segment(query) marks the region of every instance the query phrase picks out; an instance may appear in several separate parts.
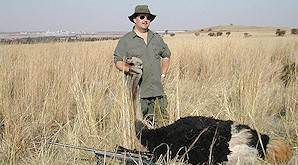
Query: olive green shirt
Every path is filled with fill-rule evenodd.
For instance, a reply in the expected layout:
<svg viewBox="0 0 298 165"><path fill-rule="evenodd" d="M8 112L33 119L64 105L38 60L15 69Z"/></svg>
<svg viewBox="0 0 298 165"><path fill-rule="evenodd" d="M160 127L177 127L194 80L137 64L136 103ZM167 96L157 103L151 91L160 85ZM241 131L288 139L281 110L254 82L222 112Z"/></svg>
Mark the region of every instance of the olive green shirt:
<svg viewBox="0 0 298 165"><path fill-rule="evenodd" d="M114 52L114 62L121 61L126 61L127 58L132 57L136 57L140 58L143 62L143 73L140 84L140 97L143 98L153 97L165 95L161 81L161 58L170 57L171 53L167 45L160 36L160 35L149 30L147 40L147 46L144 41L141 37L139 37L133 30L122 37L121 37L118 43Z"/></svg>

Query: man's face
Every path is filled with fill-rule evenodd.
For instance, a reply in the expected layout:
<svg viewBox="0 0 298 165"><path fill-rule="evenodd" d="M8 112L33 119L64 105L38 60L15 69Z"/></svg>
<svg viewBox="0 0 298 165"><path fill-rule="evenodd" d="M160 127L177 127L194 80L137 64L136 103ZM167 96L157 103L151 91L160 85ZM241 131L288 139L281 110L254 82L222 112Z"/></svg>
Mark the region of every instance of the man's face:
<svg viewBox="0 0 298 165"><path fill-rule="evenodd" d="M151 20L151 16L147 14L142 14L138 15L135 19L134 17L134 21L137 27L141 29L146 30L149 28Z"/></svg>

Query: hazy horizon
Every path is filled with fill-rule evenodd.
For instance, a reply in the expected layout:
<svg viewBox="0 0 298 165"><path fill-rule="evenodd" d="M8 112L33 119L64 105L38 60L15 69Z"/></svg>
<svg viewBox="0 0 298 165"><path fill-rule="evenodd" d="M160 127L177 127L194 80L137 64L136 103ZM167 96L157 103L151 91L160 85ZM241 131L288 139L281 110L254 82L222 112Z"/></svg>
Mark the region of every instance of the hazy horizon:
<svg viewBox="0 0 298 165"><path fill-rule="evenodd" d="M237 25L260 26L297 27L298 25L297 17L298 13L298 1L290 0L265 0L261 1L257 0L245 1L230 0L230 1L219 0L205 1L200 0L174 1L167 0L159 1L155 0L151 1L139 0L124 0L118 1L112 0L108 1L92 0L78 1L80 0L54 0L50 1L40 0L25 0L27 1L14 0L6 1L0 0L0 19L1 21L0 32L31 31L54 31L59 30L95 32L106 31L129 31L134 24L129 21L127 17L133 13L134 9L137 4L147 4L153 14L157 15L156 19L152 22L151 29L155 30L174 29L192 30L211 26L232 24Z"/></svg>

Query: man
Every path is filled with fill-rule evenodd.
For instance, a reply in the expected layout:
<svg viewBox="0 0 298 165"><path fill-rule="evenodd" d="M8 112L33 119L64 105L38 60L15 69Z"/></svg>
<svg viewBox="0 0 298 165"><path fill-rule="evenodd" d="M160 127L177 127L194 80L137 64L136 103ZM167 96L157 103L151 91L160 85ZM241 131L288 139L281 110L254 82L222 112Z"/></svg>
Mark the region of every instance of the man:
<svg viewBox="0 0 298 165"><path fill-rule="evenodd" d="M127 74L134 74L132 69L130 69L130 65L126 63L127 59L134 57L141 59L143 63L143 73L142 77L140 81L140 96L141 108L144 118L148 119L152 122L159 122L156 124L160 125L164 120L161 119L167 118L166 105L167 107L167 97L164 91L162 83L166 77L169 68L170 62L170 57L171 53L167 45L159 35L149 30L150 23L155 19L156 15L152 15L147 5L139 5L135 7L135 12L127 18L135 24L132 31L121 37L118 43L114 53L114 61L117 69L126 73ZM159 117L156 121L155 113Z"/></svg>

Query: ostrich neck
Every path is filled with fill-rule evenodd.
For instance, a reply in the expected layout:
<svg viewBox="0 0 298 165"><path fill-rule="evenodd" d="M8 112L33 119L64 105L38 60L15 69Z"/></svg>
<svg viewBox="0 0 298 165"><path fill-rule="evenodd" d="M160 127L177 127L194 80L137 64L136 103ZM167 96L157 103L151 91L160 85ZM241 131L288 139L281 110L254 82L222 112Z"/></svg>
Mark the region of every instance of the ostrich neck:
<svg viewBox="0 0 298 165"><path fill-rule="evenodd" d="M144 129L152 129L152 127L147 121L143 119L143 115L141 109L139 101L139 93L140 91L139 82L142 76L142 74L135 74L133 75L132 76L131 91L132 95L133 107L135 119L135 130L137 135L140 135L143 128Z"/></svg>
<svg viewBox="0 0 298 165"><path fill-rule="evenodd" d="M139 103L138 97L139 95L140 90L139 87L139 82L142 75L143 74L134 74L136 75L132 75L132 86L131 88L132 92L131 90L132 95L133 107L135 118L137 120L142 121L143 119L143 117Z"/></svg>

